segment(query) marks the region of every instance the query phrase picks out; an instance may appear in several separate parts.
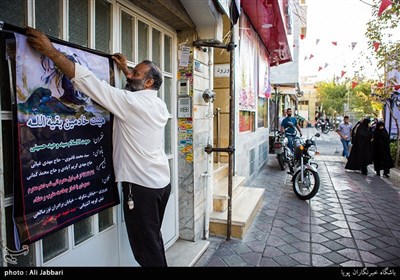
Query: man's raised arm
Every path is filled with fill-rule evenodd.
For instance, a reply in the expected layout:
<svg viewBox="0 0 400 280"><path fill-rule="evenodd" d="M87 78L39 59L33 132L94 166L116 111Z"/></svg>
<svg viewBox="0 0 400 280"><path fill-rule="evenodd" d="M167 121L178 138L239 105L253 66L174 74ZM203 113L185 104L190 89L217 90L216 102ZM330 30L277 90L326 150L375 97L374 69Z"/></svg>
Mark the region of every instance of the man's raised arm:
<svg viewBox="0 0 400 280"><path fill-rule="evenodd" d="M55 48L46 35L39 31L30 27L26 27L26 31L27 41L29 45L42 54L46 56L53 61L56 66L64 73L66 77L70 79L74 78L75 74L75 64L71 61L63 54Z"/></svg>

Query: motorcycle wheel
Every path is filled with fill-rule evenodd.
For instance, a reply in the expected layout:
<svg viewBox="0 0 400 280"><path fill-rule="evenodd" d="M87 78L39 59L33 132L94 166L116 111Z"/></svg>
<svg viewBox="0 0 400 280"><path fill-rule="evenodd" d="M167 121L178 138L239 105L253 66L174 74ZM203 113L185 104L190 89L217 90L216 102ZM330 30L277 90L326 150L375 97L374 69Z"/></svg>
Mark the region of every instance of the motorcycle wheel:
<svg viewBox="0 0 400 280"><path fill-rule="evenodd" d="M320 130L321 126L320 124L316 124L315 127L318 131Z"/></svg>
<svg viewBox="0 0 400 280"><path fill-rule="evenodd" d="M335 126L334 125L330 125L329 127L330 131L334 131L335 130Z"/></svg>
<svg viewBox="0 0 400 280"><path fill-rule="evenodd" d="M323 133L328 134L330 130L331 129L327 126L325 126L322 130Z"/></svg>
<svg viewBox="0 0 400 280"><path fill-rule="evenodd" d="M284 154L282 153L280 154L278 154L277 157L278 162L281 169L281 170L285 170L286 168L286 163L284 159Z"/></svg>
<svg viewBox="0 0 400 280"><path fill-rule="evenodd" d="M298 170L293 176L293 189L297 197L303 200L307 200L310 199L315 196L319 189L320 181L319 174L316 172L310 169L304 169L304 184L302 183L301 178L301 170Z"/></svg>

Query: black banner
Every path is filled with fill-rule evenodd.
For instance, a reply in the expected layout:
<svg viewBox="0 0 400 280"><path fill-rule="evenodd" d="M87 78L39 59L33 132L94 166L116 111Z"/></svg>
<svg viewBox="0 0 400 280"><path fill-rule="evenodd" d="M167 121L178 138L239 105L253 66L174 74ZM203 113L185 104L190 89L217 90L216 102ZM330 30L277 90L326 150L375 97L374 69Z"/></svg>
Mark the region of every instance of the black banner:
<svg viewBox="0 0 400 280"><path fill-rule="evenodd" d="M46 57L42 56L27 44L25 35L15 33L7 42L7 53L15 87L15 108L14 113L17 162L15 166L14 199L14 219L20 244L16 244L17 248L22 244L29 244L42 238L47 235L119 203L118 191L115 187L112 160L112 115L98 104L86 96L83 92L75 91L70 80ZM87 67L99 78L113 84L113 64L109 55L88 50L59 40L53 45L71 60Z"/></svg>

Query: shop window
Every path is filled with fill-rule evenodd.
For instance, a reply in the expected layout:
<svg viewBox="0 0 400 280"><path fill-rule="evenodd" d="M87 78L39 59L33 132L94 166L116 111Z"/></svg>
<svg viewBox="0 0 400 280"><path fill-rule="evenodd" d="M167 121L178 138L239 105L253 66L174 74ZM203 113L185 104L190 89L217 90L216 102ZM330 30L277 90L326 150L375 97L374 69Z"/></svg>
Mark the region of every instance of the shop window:
<svg viewBox="0 0 400 280"><path fill-rule="evenodd" d="M267 120L268 112L268 99L259 97L258 100L257 122L257 127L260 128L268 127L268 118Z"/></svg>
<svg viewBox="0 0 400 280"><path fill-rule="evenodd" d="M1 0L0 3L0 19L5 22L11 24L23 27L26 25L25 16L25 12L26 10L25 5L26 1L24 0Z"/></svg>
<svg viewBox="0 0 400 280"><path fill-rule="evenodd" d="M171 58L172 56L172 39L170 36L166 35L164 35L164 71L172 73L172 66L171 64L172 62Z"/></svg>
<svg viewBox="0 0 400 280"><path fill-rule="evenodd" d="M109 2L105 0L96 0L95 3L95 48L106 53L111 53L111 6Z"/></svg>
<svg viewBox="0 0 400 280"><path fill-rule="evenodd" d="M68 240L68 228L64 228L42 239L42 243L43 261L46 262L65 252L69 249Z"/></svg>
<svg viewBox="0 0 400 280"><path fill-rule="evenodd" d="M152 30L152 61L154 62L161 67L161 33L159 30L153 29Z"/></svg>
<svg viewBox="0 0 400 280"><path fill-rule="evenodd" d="M89 24L88 20L89 20L88 14L89 6L88 1L78 0L69 0L69 12L68 16L69 20L69 41L76 44L86 47L88 47L88 41L89 35L88 37Z"/></svg>
<svg viewBox="0 0 400 280"><path fill-rule="evenodd" d="M11 197L13 194L13 180L12 176L13 172L12 168L13 164L13 151L12 134L13 136L12 129L12 120L2 120L2 143L3 161L4 159L3 165L4 187L5 197Z"/></svg>
<svg viewBox="0 0 400 280"><path fill-rule="evenodd" d="M134 29L135 23L134 18L130 15L123 11L121 13L121 46L122 52L126 57L128 61L134 61L134 47L133 43L134 39Z"/></svg>
<svg viewBox="0 0 400 280"><path fill-rule="evenodd" d="M74 240L75 245L77 245L88 239L93 236L93 217L88 217L74 224Z"/></svg>
<svg viewBox="0 0 400 280"><path fill-rule="evenodd" d="M58 38L61 38L61 31L62 27L61 22L62 2L57 0L35 0L35 27L48 35ZM52 12L45 12L50 11Z"/></svg>
<svg viewBox="0 0 400 280"><path fill-rule="evenodd" d="M149 53L148 48L149 44L148 40L149 26L145 23L141 21L138 21L138 61L140 62L144 60L149 59Z"/></svg>
<svg viewBox="0 0 400 280"><path fill-rule="evenodd" d="M98 214L98 220L99 232L100 232L114 225L113 213L113 209L115 208L109 208L105 210L104 210Z"/></svg>
<svg viewBox="0 0 400 280"><path fill-rule="evenodd" d="M254 131L255 125L255 112L251 111L239 111L239 132Z"/></svg>

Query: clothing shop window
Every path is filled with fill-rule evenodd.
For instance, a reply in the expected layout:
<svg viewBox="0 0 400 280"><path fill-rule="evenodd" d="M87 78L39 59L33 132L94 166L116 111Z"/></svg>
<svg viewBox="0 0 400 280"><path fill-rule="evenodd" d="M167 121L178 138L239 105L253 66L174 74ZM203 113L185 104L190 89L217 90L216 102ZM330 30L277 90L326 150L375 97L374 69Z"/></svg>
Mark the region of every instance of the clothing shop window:
<svg viewBox="0 0 400 280"><path fill-rule="evenodd" d="M40 30L46 34L58 38L62 38L62 1L58 0L35 0L35 27ZM52 12L45 12L50 11Z"/></svg>
<svg viewBox="0 0 400 280"><path fill-rule="evenodd" d="M140 62L144 60L149 59L148 47L149 43L148 40L149 26L145 23L141 21L138 21L138 61Z"/></svg>
<svg viewBox="0 0 400 280"><path fill-rule="evenodd" d="M128 61L134 61L135 54L133 40L134 42L135 19L130 15L123 11L121 13L121 46L122 52L126 57Z"/></svg>
<svg viewBox="0 0 400 280"><path fill-rule="evenodd" d="M69 7L68 5L69 10L68 17L69 21L68 26L69 24L69 41L76 44L86 47L88 47L88 41L89 35L88 37L89 25L89 6L88 1L80 0L69 0Z"/></svg>
<svg viewBox="0 0 400 280"><path fill-rule="evenodd" d="M95 3L95 48L106 53L111 53L111 5L108 1L104 0L96 0Z"/></svg>
<svg viewBox="0 0 400 280"><path fill-rule="evenodd" d="M93 232L93 216L86 218L74 224L74 240L75 245L77 245L88 239L94 235Z"/></svg>
<svg viewBox="0 0 400 280"><path fill-rule="evenodd" d="M64 228L42 239L42 243L43 261L46 262L61 254L69 249L68 234L68 228Z"/></svg>
<svg viewBox="0 0 400 280"><path fill-rule="evenodd" d="M1 0L0 3L0 19L5 22L11 24L23 27L24 26L26 26L25 16L26 6L26 1L24 0Z"/></svg>

